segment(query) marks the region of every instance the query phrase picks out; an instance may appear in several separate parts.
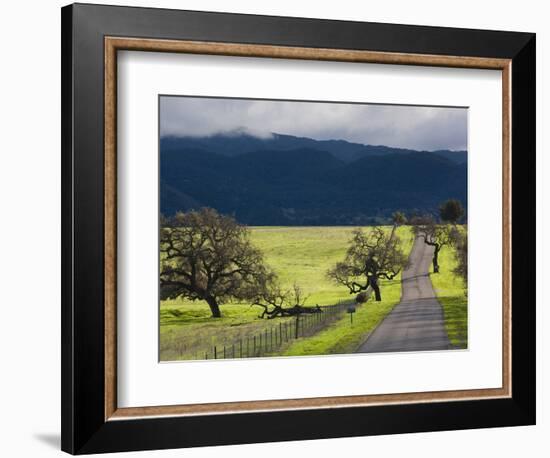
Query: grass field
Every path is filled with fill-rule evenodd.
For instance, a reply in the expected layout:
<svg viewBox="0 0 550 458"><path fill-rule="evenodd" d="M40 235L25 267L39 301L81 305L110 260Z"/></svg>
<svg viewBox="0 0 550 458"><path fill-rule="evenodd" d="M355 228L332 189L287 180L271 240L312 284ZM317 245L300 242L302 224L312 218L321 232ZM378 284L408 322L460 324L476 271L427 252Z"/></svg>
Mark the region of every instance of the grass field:
<svg viewBox="0 0 550 458"><path fill-rule="evenodd" d="M445 324L449 338L453 347L463 349L467 348L468 336L468 308L463 279L453 273L457 263L454 253L454 248L446 246L442 249L439 255L440 272L436 274L432 272L430 276L434 290L444 310Z"/></svg>
<svg viewBox="0 0 550 458"><path fill-rule="evenodd" d="M289 287L296 281L308 297L306 305L332 305L339 301L352 299L347 289L328 280L325 274L328 268L344 257L354 227L257 227L251 229L251 237L254 244L264 252L267 263L276 271L283 286ZM214 345L220 345L258 333L267 326L273 325L273 321L258 319L260 309L246 304L226 304L221 307L222 319L212 319L206 303L181 300L162 301L160 311L160 360L202 359L206 351ZM354 327L349 326L349 316L345 316L314 336L297 340L290 346L281 349L280 354L297 355L339 353L351 351L360 343L362 338L383 318L400 299L401 289L400 281L396 279L391 282L381 282L383 301L379 303L369 302L358 309L354 317ZM400 227L397 232L402 238L407 255L412 244L412 236L409 227Z"/></svg>

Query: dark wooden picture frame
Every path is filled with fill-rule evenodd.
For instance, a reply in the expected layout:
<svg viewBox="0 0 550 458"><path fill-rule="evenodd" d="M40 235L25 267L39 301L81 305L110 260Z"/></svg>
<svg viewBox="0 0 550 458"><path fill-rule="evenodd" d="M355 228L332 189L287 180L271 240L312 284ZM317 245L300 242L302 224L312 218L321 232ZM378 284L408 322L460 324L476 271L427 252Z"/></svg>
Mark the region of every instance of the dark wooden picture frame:
<svg viewBox="0 0 550 458"><path fill-rule="evenodd" d="M367 435L535 424L535 289L532 285L535 271L535 34L275 17L77 4L62 8L62 435L62 449L74 454ZM153 51L296 59L497 69L502 71L503 91L503 269L503 387L496 389L358 396L157 407L117 408L116 393L116 58L118 50Z"/></svg>

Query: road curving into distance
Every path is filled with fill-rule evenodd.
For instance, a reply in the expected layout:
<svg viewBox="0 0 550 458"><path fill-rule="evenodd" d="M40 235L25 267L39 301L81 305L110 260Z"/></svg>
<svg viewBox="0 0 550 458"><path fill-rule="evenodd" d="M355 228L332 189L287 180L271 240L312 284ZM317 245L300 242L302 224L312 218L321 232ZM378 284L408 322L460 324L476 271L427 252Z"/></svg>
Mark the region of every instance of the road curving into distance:
<svg viewBox="0 0 550 458"><path fill-rule="evenodd" d="M394 352L444 350L452 348L445 329L443 310L435 295L429 275L429 271L433 254L433 247L426 245L422 239L417 237L414 242L409 258L409 265L402 273L402 295L401 300L367 339L355 352L360 353Z"/></svg>

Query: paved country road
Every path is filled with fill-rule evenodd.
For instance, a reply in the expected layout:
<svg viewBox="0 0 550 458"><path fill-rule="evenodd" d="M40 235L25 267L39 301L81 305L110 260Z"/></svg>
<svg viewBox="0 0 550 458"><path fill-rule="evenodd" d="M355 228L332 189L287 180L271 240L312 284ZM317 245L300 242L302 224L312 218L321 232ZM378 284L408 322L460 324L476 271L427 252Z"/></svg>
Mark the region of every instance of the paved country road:
<svg viewBox="0 0 550 458"><path fill-rule="evenodd" d="M426 245L422 239L416 237L409 258L409 267L402 272L402 294L401 301L386 317L370 336L355 352L359 353L442 350L451 348L445 328L442 308L436 297L428 274L433 254L433 247Z"/></svg>

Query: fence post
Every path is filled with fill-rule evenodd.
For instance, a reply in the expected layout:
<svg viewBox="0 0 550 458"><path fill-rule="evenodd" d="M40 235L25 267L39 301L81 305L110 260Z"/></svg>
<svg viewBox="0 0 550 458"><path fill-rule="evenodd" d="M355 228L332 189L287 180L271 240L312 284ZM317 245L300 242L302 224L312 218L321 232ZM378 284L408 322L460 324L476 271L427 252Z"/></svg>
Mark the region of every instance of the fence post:
<svg viewBox="0 0 550 458"><path fill-rule="evenodd" d="M256 336L253 336L253 356L255 356L256 352Z"/></svg>
<svg viewBox="0 0 550 458"><path fill-rule="evenodd" d="M298 339L299 333L299 319L300 315L298 313L296 317L295 328L295 338Z"/></svg>
<svg viewBox="0 0 550 458"><path fill-rule="evenodd" d="M243 352L242 337L239 341L240 351L240 358L244 357L243 356Z"/></svg>
<svg viewBox="0 0 550 458"><path fill-rule="evenodd" d="M226 347L224 344L223 349L223 358L226 359Z"/></svg>
<svg viewBox="0 0 550 458"><path fill-rule="evenodd" d="M214 359L217 359L217 348L218 347L214 346Z"/></svg>
<svg viewBox="0 0 550 458"><path fill-rule="evenodd" d="M279 326L279 345L283 344L282 343L282 324L280 321Z"/></svg>

